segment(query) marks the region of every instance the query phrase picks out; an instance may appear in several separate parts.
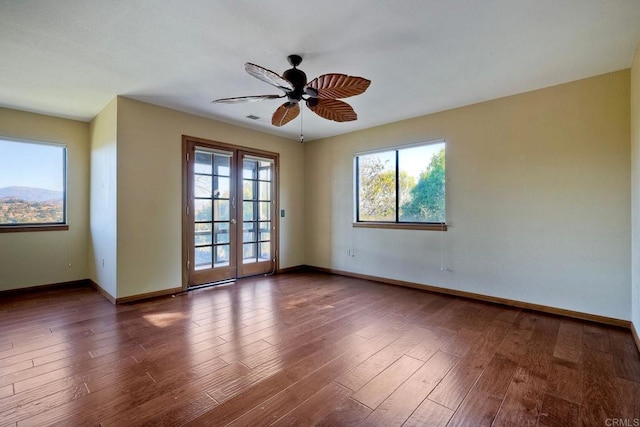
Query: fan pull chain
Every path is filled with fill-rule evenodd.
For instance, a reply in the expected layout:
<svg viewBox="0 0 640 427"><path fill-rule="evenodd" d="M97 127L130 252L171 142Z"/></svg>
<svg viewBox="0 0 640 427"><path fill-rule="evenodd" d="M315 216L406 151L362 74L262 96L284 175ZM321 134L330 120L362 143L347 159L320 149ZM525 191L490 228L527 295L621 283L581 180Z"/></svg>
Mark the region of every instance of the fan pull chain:
<svg viewBox="0 0 640 427"><path fill-rule="evenodd" d="M303 128L303 113L304 109L302 108L300 108L300 125L301 123L300 130L300 143L304 143Z"/></svg>

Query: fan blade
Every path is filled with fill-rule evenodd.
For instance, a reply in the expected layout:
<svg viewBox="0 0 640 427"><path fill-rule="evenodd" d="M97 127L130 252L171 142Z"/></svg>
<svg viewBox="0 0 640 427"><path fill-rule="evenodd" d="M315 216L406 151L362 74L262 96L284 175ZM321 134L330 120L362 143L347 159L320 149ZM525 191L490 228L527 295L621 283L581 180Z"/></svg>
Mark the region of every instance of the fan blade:
<svg viewBox="0 0 640 427"><path fill-rule="evenodd" d="M293 104L286 102L275 111L272 117L272 124L275 126L280 127L284 125L298 116L300 112L300 108L298 103Z"/></svg>
<svg viewBox="0 0 640 427"><path fill-rule="evenodd" d="M361 94L366 91L370 84L370 80L359 77L350 76L342 74L325 74L314 79L305 86L305 92L311 96L326 99L336 99L349 97ZM312 89L307 91L308 87ZM317 95L313 94L314 90Z"/></svg>
<svg viewBox="0 0 640 427"><path fill-rule="evenodd" d="M252 63L245 63L245 70L251 75L286 92L292 91L293 89L291 83L276 73Z"/></svg>
<svg viewBox="0 0 640 427"><path fill-rule="evenodd" d="M218 99L211 102L213 103L235 103L248 102L252 102L269 99L274 99L283 98L285 95L258 95L254 96L248 96L238 97L226 98Z"/></svg>
<svg viewBox="0 0 640 427"><path fill-rule="evenodd" d="M334 99L314 99L307 101L307 105L313 112L326 119L338 122L352 121L357 120L357 115L351 106L345 102Z"/></svg>

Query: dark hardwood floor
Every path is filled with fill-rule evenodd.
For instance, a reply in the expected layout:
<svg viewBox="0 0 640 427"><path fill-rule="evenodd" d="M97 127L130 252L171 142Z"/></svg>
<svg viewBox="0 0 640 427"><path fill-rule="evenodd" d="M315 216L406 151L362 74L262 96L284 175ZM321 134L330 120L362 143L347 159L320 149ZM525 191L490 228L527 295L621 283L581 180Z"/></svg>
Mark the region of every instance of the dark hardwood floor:
<svg viewBox="0 0 640 427"><path fill-rule="evenodd" d="M628 330L493 304L321 273L299 273L240 280L235 284L115 307L91 288L80 287L0 297L0 426L76 426L273 425L480 426L607 426L640 424L640 357Z"/></svg>

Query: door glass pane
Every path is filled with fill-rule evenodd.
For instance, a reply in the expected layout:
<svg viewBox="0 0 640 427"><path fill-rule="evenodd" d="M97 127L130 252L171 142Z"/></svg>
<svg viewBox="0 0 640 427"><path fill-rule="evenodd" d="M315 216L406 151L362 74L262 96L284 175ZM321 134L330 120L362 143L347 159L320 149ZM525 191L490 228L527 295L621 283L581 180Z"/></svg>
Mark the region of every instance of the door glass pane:
<svg viewBox="0 0 640 427"><path fill-rule="evenodd" d="M212 162L212 155L209 153L200 152L196 152L195 157L194 173L199 174L207 174L211 175L212 173L211 160Z"/></svg>
<svg viewBox="0 0 640 427"><path fill-rule="evenodd" d="M260 161L259 164L259 170L258 179L266 181L271 181L271 170L272 162L270 161Z"/></svg>
<svg viewBox="0 0 640 427"><path fill-rule="evenodd" d="M256 257L256 243L244 243L243 246L243 258L244 262L250 261L251 262L255 261Z"/></svg>
<svg viewBox="0 0 640 427"><path fill-rule="evenodd" d="M269 241L270 239L270 229L271 223L269 222L260 222L259 239L261 241Z"/></svg>
<svg viewBox="0 0 640 427"><path fill-rule="evenodd" d="M204 247L196 247L195 250L195 267L194 265L195 270L199 270L209 268L211 268L212 250L211 246L206 246Z"/></svg>
<svg viewBox="0 0 640 427"><path fill-rule="evenodd" d="M194 197L203 197L207 198L211 197L212 190L211 177L210 175L202 175L196 174L194 177Z"/></svg>
<svg viewBox="0 0 640 427"><path fill-rule="evenodd" d="M243 221L252 221L255 219L254 206L254 202L243 202Z"/></svg>
<svg viewBox="0 0 640 427"><path fill-rule="evenodd" d="M211 245L212 243L211 223L195 223L195 245L198 246L207 245Z"/></svg>
<svg viewBox="0 0 640 427"><path fill-rule="evenodd" d="M194 203L195 207L195 214L194 216L196 221L212 221L212 204L211 200L205 199L195 199Z"/></svg>
<svg viewBox="0 0 640 427"><path fill-rule="evenodd" d="M260 181L259 184L259 194L258 199L260 200L267 201L271 200L270 191L271 183L269 182Z"/></svg>
<svg viewBox="0 0 640 427"><path fill-rule="evenodd" d="M259 243L260 248L260 252L259 257L261 261L268 260L271 258L270 249L270 242L263 242Z"/></svg>
<svg viewBox="0 0 640 427"><path fill-rule="evenodd" d="M268 220L270 220L270 213L271 203L269 202L261 202L259 203L260 207L260 214L259 219L263 221Z"/></svg>
<svg viewBox="0 0 640 427"><path fill-rule="evenodd" d="M229 200L214 200L214 217L216 221L228 221L230 218L229 204Z"/></svg>
<svg viewBox="0 0 640 427"><path fill-rule="evenodd" d="M230 177L230 163L231 157L227 155L217 154L216 153L214 161L214 173L219 176L223 176Z"/></svg>
<svg viewBox="0 0 640 427"><path fill-rule="evenodd" d="M229 257L230 249L229 251L230 245L216 245L215 248L215 267L220 267L229 265Z"/></svg>
<svg viewBox="0 0 640 427"><path fill-rule="evenodd" d="M245 159L243 163L243 178L246 179L256 180L257 178L257 161L253 160Z"/></svg>
<svg viewBox="0 0 640 427"><path fill-rule="evenodd" d="M255 242L256 240L255 223L253 222L244 222L243 225L243 242Z"/></svg>
<svg viewBox="0 0 640 427"><path fill-rule="evenodd" d="M255 197L255 192L256 182L251 180L245 180L247 179L243 180L243 200L253 200L257 197Z"/></svg>
<svg viewBox="0 0 640 427"><path fill-rule="evenodd" d="M214 196L216 198L221 198L226 199L230 198L230 179L227 177L220 177L216 176L213 178L214 182L214 191L215 189Z"/></svg>
<svg viewBox="0 0 640 427"><path fill-rule="evenodd" d="M215 223L214 227L215 233L215 243L219 244L222 243L230 243L229 236L229 223L224 223Z"/></svg>

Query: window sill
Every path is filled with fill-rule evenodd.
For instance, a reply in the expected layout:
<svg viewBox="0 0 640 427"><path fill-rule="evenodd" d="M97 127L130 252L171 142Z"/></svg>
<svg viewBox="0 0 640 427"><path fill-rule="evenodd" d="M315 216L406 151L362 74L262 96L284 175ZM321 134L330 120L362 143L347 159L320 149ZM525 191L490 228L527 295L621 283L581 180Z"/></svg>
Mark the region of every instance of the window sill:
<svg viewBox="0 0 640 427"><path fill-rule="evenodd" d="M431 224L409 223L397 223L375 222L355 222L351 225L355 228L366 228L389 229L423 230L432 231L447 231L447 224Z"/></svg>
<svg viewBox="0 0 640 427"><path fill-rule="evenodd" d="M49 224L47 225L39 224L37 225L26 225L4 226L0 226L0 233L25 232L53 231L61 231L68 230L69 228L68 224Z"/></svg>

